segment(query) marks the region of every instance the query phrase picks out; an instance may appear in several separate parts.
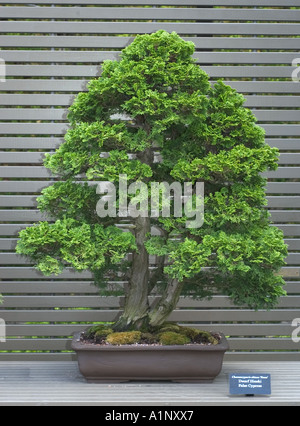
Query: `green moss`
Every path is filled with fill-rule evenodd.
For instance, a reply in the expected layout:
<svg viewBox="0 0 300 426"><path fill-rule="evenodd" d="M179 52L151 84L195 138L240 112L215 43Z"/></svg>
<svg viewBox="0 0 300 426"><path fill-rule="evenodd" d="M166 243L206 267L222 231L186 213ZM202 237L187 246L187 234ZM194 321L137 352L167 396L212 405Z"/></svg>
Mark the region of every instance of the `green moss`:
<svg viewBox="0 0 300 426"><path fill-rule="evenodd" d="M159 336L160 335L163 333L168 332L180 333L181 327L175 324L169 324L171 325L166 325L161 327L155 334Z"/></svg>
<svg viewBox="0 0 300 426"><path fill-rule="evenodd" d="M141 334L141 343L151 344L158 343L159 341L159 337L153 333L145 332Z"/></svg>
<svg viewBox="0 0 300 426"><path fill-rule="evenodd" d="M209 332L190 327L182 326L171 322L167 322L156 329L142 332L138 331L114 332L110 324L100 324L90 327L85 333L85 338L96 343L102 343L106 342L113 345L140 344L151 344L174 345L182 345L190 343L201 344L211 344L215 345L219 343L218 339Z"/></svg>
<svg viewBox="0 0 300 426"><path fill-rule="evenodd" d="M162 345L182 345L187 344L191 342L189 338L188 337L178 333L170 331L169 331L162 333L160 336L160 340L159 340Z"/></svg>
<svg viewBox="0 0 300 426"><path fill-rule="evenodd" d="M85 333L86 339L98 339L101 337L105 337L110 334L114 332L113 331L111 327L104 325L97 325L90 327Z"/></svg>
<svg viewBox="0 0 300 426"><path fill-rule="evenodd" d="M195 338L196 342L201 340L204 343L209 343L215 345L219 343L218 339L213 336L210 332L202 331L198 331L198 334Z"/></svg>
<svg viewBox="0 0 300 426"><path fill-rule="evenodd" d="M192 340L194 340L199 333L199 330L194 328L186 327L180 327L179 333L184 335L188 337Z"/></svg>
<svg viewBox="0 0 300 426"><path fill-rule="evenodd" d="M109 334L106 339L107 343L109 343L113 345L122 345L138 343L140 341L142 332L137 331L131 331L127 332L117 332Z"/></svg>

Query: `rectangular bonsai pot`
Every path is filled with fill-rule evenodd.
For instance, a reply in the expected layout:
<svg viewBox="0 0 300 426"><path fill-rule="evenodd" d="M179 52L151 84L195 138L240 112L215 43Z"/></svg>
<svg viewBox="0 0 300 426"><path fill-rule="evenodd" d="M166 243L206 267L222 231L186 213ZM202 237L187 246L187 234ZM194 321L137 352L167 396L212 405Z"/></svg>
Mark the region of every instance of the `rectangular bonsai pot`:
<svg viewBox="0 0 300 426"><path fill-rule="evenodd" d="M123 346L89 344L85 343L80 340L80 333L75 333L72 343L72 349L77 353L79 369L81 373L89 383L104 383L134 381L157 381L166 380L184 383L211 383L220 372L222 367L224 353L230 348L226 339L221 333L221 341L216 345L208 345L194 344L169 346L155 345L121 345Z"/></svg>

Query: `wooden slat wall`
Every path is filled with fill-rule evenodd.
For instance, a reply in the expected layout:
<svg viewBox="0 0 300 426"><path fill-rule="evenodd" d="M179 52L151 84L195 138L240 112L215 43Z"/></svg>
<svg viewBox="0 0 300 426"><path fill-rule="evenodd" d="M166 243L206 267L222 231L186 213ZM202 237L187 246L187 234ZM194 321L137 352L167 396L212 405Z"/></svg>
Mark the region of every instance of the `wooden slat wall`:
<svg viewBox="0 0 300 426"><path fill-rule="evenodd" d="M36 271L28 261L14 253L18 230L40 220L48 220L36 209L36 197L44 187L50 185L55 178L41 165L44 153L55 149L61 142L67 128L66 111L77 93L85 89L87 81L100 75L102 60L117 59L120 51L139 33L150 33L160 29L176 32L196 45L195 57L198 64L210 74L212 83L220 77L246 96L246 105L254 111L260 125L265 128L268 143L279 148L281 152L278 171L264 174L269 178L267 187L268 205L274 222L283 230L289 249L287 264L281 272L286 278L288 296L281 299L277 308L270 311L255 311L234 307L226 296L219 295L208 301L198 302L182 298L170 319L202 328L223 331L230 339L230 349L226 359L257 360L299 360L300 344L292 341L293 319L300 318L300 114L300 82L292 81L293 60L300 57L300 0L87 0L35 0L33 4L23 0L0 1L0 58L5 61L7 77L5 82L0 82L0 291L4 296L0 317L6 321L6 343L0 342L0 360L71 360L74 356L70 350L70 335L95 321L113 321L119 314L123 299L98 296L89 273L78 274L68 270L58 277L46 278Z"/></svg>

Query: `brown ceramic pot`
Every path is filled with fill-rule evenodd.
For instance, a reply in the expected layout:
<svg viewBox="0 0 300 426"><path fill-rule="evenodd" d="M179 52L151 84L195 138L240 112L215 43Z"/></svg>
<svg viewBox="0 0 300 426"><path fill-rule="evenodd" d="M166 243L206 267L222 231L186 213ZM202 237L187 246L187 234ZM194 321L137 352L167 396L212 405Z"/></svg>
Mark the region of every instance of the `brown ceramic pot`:
<svg viewBox="0 0 300 426"><path fill-rule="evenodd" d="M88 382L95 383L99 383L135 381L143 381L147 380L156 381L167 380L184 383L208 383L213 381L216 376L220 373L222 366L224 353L230 348L226 339L223 334L218 345L203 345L197 344L168 346L154 345L123 345L121 346L89 344L80 341L80 333L76 333L72 342L72 349L77 353L79 369Z"/></svg>

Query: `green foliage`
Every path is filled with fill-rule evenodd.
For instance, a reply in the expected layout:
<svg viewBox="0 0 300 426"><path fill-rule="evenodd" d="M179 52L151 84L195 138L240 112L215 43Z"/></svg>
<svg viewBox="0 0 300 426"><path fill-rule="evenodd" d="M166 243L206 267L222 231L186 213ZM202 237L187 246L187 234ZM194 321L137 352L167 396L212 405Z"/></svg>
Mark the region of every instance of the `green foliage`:
<svg viewBox="0 0 300 426"><path fill-rule="evenodd" d="M29 228L24 229L20 233L20 239L16 248L17 253L24 254L30 257L36 264L36 268L46 275L57 274L61 273L64 267L70 266L79 271L89 269L93 271L99 269L104 268L108 262L111 264L118 264L125 256L128 251L135 249L134 237L129 233L125 233L113 226L104 227L100 225L92 225L85 223L80 223L72 219L59 219L54 223L42 222Z"/></svg>
<svg viewBox="0 0 300 426"><path fill-rule="evenodd" d="M53 223L42 222L21 232L16 252L29 256L44 274L59 273L68 265L79 271L87 269L94 273L96 284L120 276L127 280L125 265L126 254L137 249L134 234L117 229L118 218L99 218L96 213L97 196L93 180L117 182L120 174L128 175L128 182L143 181L150 187L150 182L190 182L203 181L205 190L205 213L203 226L198 229L186 228L186 215L152 218L151 222L160 232L160 237L148 235L144 243L148 253L168 262L158 275L161 282L166 283L170 277L184 283L182 294L203 298L211 296L215 290L230 296L235 303L257 308L270 308L277 303L278 297L285 294L282 288L284 281L277 273L283 265L287 252L282 232L271 224L266 208L265 187L266 181L260 173L277 168L278 150L267 145L264 140L264 130L256 124L256 119L250 110L244 107L244 97L222 81L210 86L208 76L193 60L194 44L181 39L177 34L160 31L153 34L137 36L133 42L122 51L120 61L104 61L102 76L91 81L86 93L79 93L69 111L70 128L65 135L65 141L55 152L46 156L45 166L62 178L63 182L57 182L43 191L38 200L39 208L57 220ZM153 149L160 149L162 162L154 162ZM121 120L120 115L125 115L126 120Z"/></svg>
<svg viewBox="0 0 300 426"><path fill-rule="evenodd" d="M214 183L242 181L247 184L260 180L258 174L266 169L275 170L277 167L277 159L278 152L277 148L271 148L267 145L260 148L249 148L243 145L237 145L229 150L221 150L218 152L209 152L204 158L197 158L191 161L183 160L178 161L171 173L173 177L179 180L186 180L194 182L198 180L203 180Z"/></svg>

